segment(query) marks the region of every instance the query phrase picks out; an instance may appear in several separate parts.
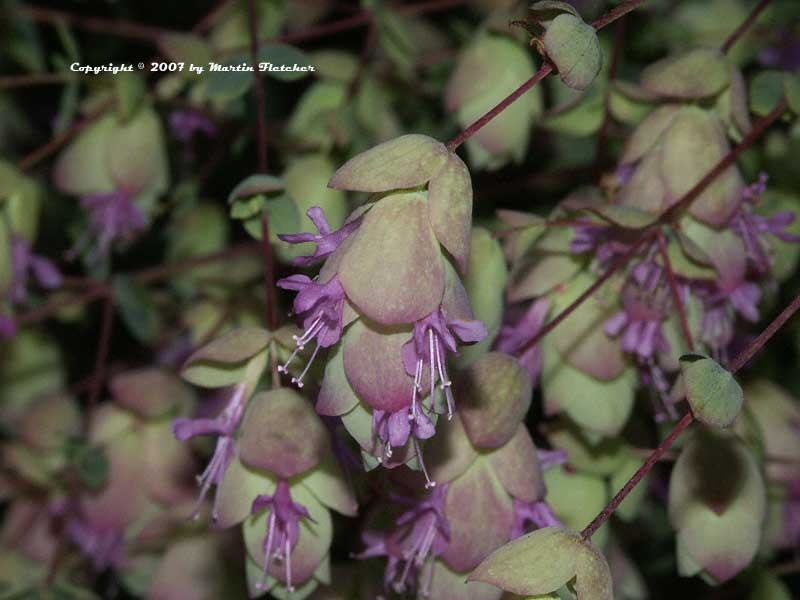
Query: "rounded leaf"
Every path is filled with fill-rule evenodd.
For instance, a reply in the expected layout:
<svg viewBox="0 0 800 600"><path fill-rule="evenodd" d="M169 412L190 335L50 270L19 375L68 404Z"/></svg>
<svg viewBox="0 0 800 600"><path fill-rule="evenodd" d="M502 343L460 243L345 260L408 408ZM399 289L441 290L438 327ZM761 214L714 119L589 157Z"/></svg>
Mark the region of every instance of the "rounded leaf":
<svg viewBox="0 0 800 600"><path fill-rule="evenodd" d="M729 427L733 425L742 408L743 400L743 391L730 372L726 370L714 360L704 355L695 353L684 355L679 359L688 401L696 418L702 422L715 427Z"/></svg>
<svg viewBox="0 0 800 600"><path fill-rule="evenodd" d="M470 439L477 448L497 448L503 445L513 436L530 405L532 397L532 383L527 372L515 358L500 352L491 352L480 357L467 368L459 373L455 383L455 390L460 416Z"/></svg>
<svg viewBox="0 0 800 600"><path fill-rule="evenodd" d="M571 88L581 90L588 88L600 71L603 57L596 30L574 14L564 13L555 17L548 27L544 37L544 42L546 53L558 69L559 76L566 86Z"/></svg>
<svg viewBox="0 0 800 600"><path fill-rule="evenodd" d="M641 82L644 89L658 95L672 98L691 99L708 97L719 93L730 83L731 71L727 58L720 50L713 48L695 48L674 56L663 59L647 67L642 74Z"/></svg>
<svg viewBox="0 0 800 600"><path fill-rule="evenodd" d="M245 416L238 445L242 462L252 467L259 468L285 479L301 474L318 465L330 450L327 431L307 400L292 389L283 388L257 394L251 401Z"/></svg>
<svg viewBox="0 0 800 600"><path fill-rule="evenodd" d="M426 199L424 193L394 194L385 197L369 210L357 232L352 235L354 240L340 261L339 278L347 296L362 314L383 325L410 324L425 317L438 308L443 296L445 279L442 255L430 224Z"/></svg>
<svg viewBox="0 0 800 600"><path fill-rule="evenodd" d="M472 216L473 192L469 171L463 161L456 154L449 154L446 164L430 182L428 196L431 224L438 240L453 257L462 274L466 274L469 262L470 250L470 231Z"/></svg>
<svg viewBox="0 0 800 600"><path fill-rule="evenodd" d="M369 192L384 192L389 190L410 188L425 184L443 168L449 157L449 153L443 144L428 136L417 134L408 134L378 145L352 158L336 171L328 184L332 189Z"/></svg>
<svg viewBox="0 0 800 600"><path fill-rule="evenodd" d="M495 551L482 562L468 577L468 581L479 581L492 584L507 591L526 596L544 594L556 591L574 577L576 573L578 549L581 543L577 534L558 527L547 527L518 538Z"/></svg>

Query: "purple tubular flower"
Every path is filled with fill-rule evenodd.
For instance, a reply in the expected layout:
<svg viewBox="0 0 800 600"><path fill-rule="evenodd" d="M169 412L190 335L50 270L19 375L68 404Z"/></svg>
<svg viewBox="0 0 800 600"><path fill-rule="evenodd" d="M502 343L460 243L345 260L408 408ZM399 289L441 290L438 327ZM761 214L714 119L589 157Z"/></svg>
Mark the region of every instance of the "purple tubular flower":
<svg viewBox="0 0 800 600"><path fill-rule="evenodd" d="M550 306L550 301L543 297L531 303L520 320L512 324L505 324L501 326L495 345L496 349L511 355L515 355L533 339L538 335L544 325ZM528 372L534 385L538 381L542 368L542 354L540 345L536 344L526 350L519 358L520 363Z"/></svg>
<svg viewBox="0 0 800 600"><path fill-rule="evenodd" d="M514 518L511 535L511 539L515 539L535 529L543 528L553 526L564 527L564 524L555 515L550 507L546 502L539 500L531 502L524 502L517 499L513 499Z"/></svg>
<svg viewBox="0 0 800 600"><path fill-rule="evenodd" d="M245 391L246 387L243 383L234 387L225 409L214 419L202 418L198 419L182 418L175 419L172 424L172 430L176 438L181 441L186 441L196 436L205 435L218 435L217 443L211 460L202 474L198 478L198 482L201 486L200 493L192 513L193 520L198 517L200 508L211 484L219 485L223 478L226 471L236 454L235 434L244 413L246 405ZM215 522L218 518L218 497L215 497L212 512L212 518Z"/></svg>
<svg viewBox="0 0 800 600"><path fill-rule="evenodd" d="M124 537L124 531L117 529L100 530L89 525L79 518L72 516L67 518L65 526L67 536L80 550L82 554L89 558L95 571L100 572L111 566L118 566L122 560Z"/></svg>
<svg viewBox="0 0 800 600"><path fill-rule="evenodd" d="M112 242L119 239L124 240L132 239L135 234L145 229L146 225L146 220L141 210L133 201L131 193L121 188L112 192L95 194L81 198L81 206L89 212L90 226L98 239L98 251L103 255L107 254Z"/></svg>
<svg viewBox="0 0 800 600"><path fill-rule="evenodd" d="M196 110L174 110L169 117L169 122L170 128L175 138L180 142L185 143L189 142L196 132L202 132L212 138L216 133L216 128L211 120L202 113Z"/></svg>
<svg viewBox="0 0 800 600"><path fill-rule="evenodd" d="M0 314L0 340L11 339L16 335L17 331L17 326L15 321L13 318Z"/></svg>
<svg viewBox="0 0 800 600"><path fill-rule="evenodd" d="M410 507L396 521L396 531L392 534L393 542L400 554L396 557L403 566L398 577L394 578L393 589L402 594L407 588L414 572L421 572L425 563L444 553L448 546L450 537L450 526L444 513L448 484L434 489L424 500L393 496L394 500ZM420 591L423 597L428 595L430 587L430 576L422 583ZM427 573L432 574L430 567Z"/></svg>
<svg viewBox="0 0 800 600"><path fill-rule="evenodd" d="M435 428L431 420L421 409L412 415L409 406L394 412L388 412L375 409L373 413L373 431L383 444L383 453L379 460L389 460L392 456L392 447L403 447L411 436L416 454L422 471L426 479L426 488L434 487L437 483L430 479L422 457L421 449L418 440L430 439L435 433Z"/></svg>
<svg viewBox="0 0 800 600"><path fill-rule="evenodd" d="M276 282L279 288L298 291L293 304L293 312L300 317L304 330L302 336L294 336L296 347L284 365L278 367L279 372L288 373L288 367L298 353L302 351L307 343L316 340L316 346L310 359L300 376L291 380L300 388L304 387L302 381L320 349L332 346L340 340L342 333L342 313L344 305L345 294L337 275L330 279L327 283L321 284L304 275L293 275Z"/></svg>
<svg viewBox="0 0 800 600"><path fill-rule="evenodd" d="M653 262L643 261L633 269L632 276L635 283L628 284L623 292L623 310L612 315L605 323L604 330L611 337L621 336L621 346L623 351L635 354L641 362L650 362L656 352L669 352L669 345L662 330L662 322L665 317L665 293L666 287L661 285L663 281L663 270Z"/></svg>
<svg viewBox="0 0 800 600"><path fill-rule="evenodd" d="M359 218L347 223L337 230L332 232L322 208L317 205L307 210L306 214L318 230L319 234L308 233L286 234L278 234L279 239L292 244L315 243L316 247L314 254L309 256L293 258L292 264L296 266L307 267L325 258L334 252L345 239L358 228L361 222Z"/></svg>
<svg viewBox="0 0 800 600"><path fill-rule="evenodd" d="M414 324L412 338L402 347L402 357L406 372L415 377L409 420L415 420L419 409L417 396L422 390L421 381L424 364L428 362L430 373L430 389L432 395L437 379L446 396L448 419L452 418L454 403L451 388L452 384L447 373L445 361L448 352L457 354L456 337L463 343L480 342L488 333L482 322L474 320L470 321L458 319L447 320L440 308Z"/></svg>
<svg viewBox="0 0 800 600"><path fill-rule="evenodd" d="M51 260L33 254L30 244L24 237L14 235L11 241L11 251L13 275L9 293L10 300L15 303L21 303L25 301L27 294L28 276L32 274L40 286L47 289L51 289L59 287L64 279Z"/></svg>
<svg viewBox="0 0 800 600"><path fill-rule="evenodd" d="M312 520L308 511L304 506L293 501L289 486L285 481L281 480L277 485L274 495L260 495L255 498L252 505L251 513L255 514L266 508L270 510L263 547L264 555L263 575L261 581L255 585L262 590L265 586L269 568L273 560L283 561L285 569L286 589L289 593L295 591L292 582L291 553L298 540L300 533L299 524L300 518Z"/></svg>

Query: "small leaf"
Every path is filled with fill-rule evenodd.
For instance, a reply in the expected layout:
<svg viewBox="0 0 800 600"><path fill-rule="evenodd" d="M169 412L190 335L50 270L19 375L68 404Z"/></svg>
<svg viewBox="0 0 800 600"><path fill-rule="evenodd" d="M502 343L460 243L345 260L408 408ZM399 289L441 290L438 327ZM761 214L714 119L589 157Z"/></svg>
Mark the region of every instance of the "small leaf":
<svg viewBox="0 0 800 600"><path fill-rule="evenodd" d="M766 115L774 109L783 96L784 90L782 73L769 70L760 72L753 78L750 85L749 94L750 108L752 112L760 116Z"/></svg>
<svg viewBox="0 0 800 600"><path fill-rule="evenodd" d="M233 204L236 200L245 199L261 194L270 194L283 191L285 186L283 180L275 176L259 174L255 174L248 177L235 186L228 196L228 203Z"/></svg>
<svg viewBox="0 0 800 600"><path fill-rule="evenodd" d="M795 114L800 115L800 74L794 73L784 73L783 78L783 85L784 91L789 107Z"/></svg>
<svg viewBox="0 0 800 600"><path fill-rule="evenodd" d="M387 141L359 154L340 167L328 183L328 187L344 190L370 192L381 192L397 189L411 188L425 184L444 167L450 154L442 143L428 136L417 134L409 134Z"/></svg>
<svg viewBox="0 0 800 600"><path fill-rule="evenodd" d="M574 15L566 13L555 18L548 28L544 38L545 49L549 58L555 63L561 79L568 87L580 90L588 88L598 74L602 65L602 52L595 29Z"/></svg>
<svg viewBox="0 0 800 600"><path fill-rule="evenodd" d="M137 110L146 93L146 86L143 78L139 73L121 72L116 75L113 79L116 89L118 114L122 121L127 121Z"/></svg>
<svg viewBox="0 0 800 600"><path fill-rule="evenodd" d="M258 56L259 63L266 63L267 70L262 72L271 77L284 81L294 81L305 77L312 73L310 69L304 71L300 70L271 70L274 68L278 68L282 67L291 68L296 65L298 68L311 67L311 60L304 52L299 49L289 45L281 44L271 44L263 46L260 50Z"/></svg>
<svg viewBox="0 0 800 600"><path fill-rule="evenodd" d="M136 339L144 343L152 342L158 337L161 327L161 318L157 308L151 297L143 287L126 276L115 276L112 284L115 303L119 313L127 328Z"/></svg>
<svg viewBox="0 0 800 600"><path fill-rule="evenodd" d="M613 600L612 579L609 565L602 553L589 543L581 544L576 561L576 579L575 588L578 600Z"/></svg>
<svg viewBox="0 0 800 600"><path fill-rule="evenodd" d="M235 330L211 342L191 355L184 364L181 374L184 379L196 385L207 387L223 387L240 382L246 373L248 361L263 351L267 346L271 338L270 332L262 329L252 327Z"/></svg>
<svg viewBox="0 0 800 600"><path fill-rule="evenodd" d="M199 36L195 34L175 33L159 36L157 44L159 50L163 56L173 61L205 66L211 60L211 52L207 43ZM190 71L186 65L184 72Z"/></svg>
<svg viewBox="0 0 800 600"><path fill-rule="evenodd" d="M68 444L66 449L68 462L73 465L83 483L91 489L96 490L103 486L108 478L109 470L109 461L103 449L98 446L87 446L83 442L77 441Z"/></svg>
<svg viewBox="0 0 800 600"><path fill-rule="evenodd" d="M649 66L643 71L641 79L642 86L646 91L666 97L687 99L702 98L714 95L720 92L729 84L731 77L731 70L725 55L713 48L696 48L680 54L663 59Z"/></svg>
<svg viewBox="0 0 800 600"><path fill-rule="evenodd" d="M208 80L207 91L209 97L218 100L226 101L238 98L245 94L253 84L254 78L252 73L248 71L232 71L220 70L210 72ZM222 69L229 67L235 67L244 64L250 64L250 59L246 56L242 55L222 64Z"/></svg>
<svg viewBox="0 0 800 600"><path fill-rule="evenodd" d="M594 201L591 197L587 198L577 196L566 199L562 204L564 208L577 211L584 210L594 213L611 223L629 229L642 229L654 223L658 216L638 208L620 205L608 204L602 201Z"/></svg>
<svg viewBox="0 0 800 600"><path fill-rule="evenodd" d="M577 534L558 527L547 527L518 538L493 552L469 575L468 581L479 581L491 584L516 594L525 595L547 594L556 591L576 575L577 555L581 542Z"/></svg>
<svg viewBox="0 0 800 600"><path fill-rule="evenodd" d="M473 197L471 180L468 168L458 156L451 154L444 168L431 180L429 188L429 207L431 224L438 240L450 253L455 259L462 274L466 274L469 262Z"/></svg>
<svg viewBox="0 0 800 600"><path fill-rule="evenodd" d="M679 360L689 403L696 418L702 422L715 427L731 427L742 408L743 396L741 388L730 373L713 360L702 354L696 353L681 356Z"/></svg>
<svg viewBox="0 0 800 600"><path fill-rule="evenodd" d="M569 14L579 18L580 16L576 9L567 2L555 0L541 0L531 5L529 9L532 19L538 22L545 28L549 27L553 20L562 14Z"/></svg>

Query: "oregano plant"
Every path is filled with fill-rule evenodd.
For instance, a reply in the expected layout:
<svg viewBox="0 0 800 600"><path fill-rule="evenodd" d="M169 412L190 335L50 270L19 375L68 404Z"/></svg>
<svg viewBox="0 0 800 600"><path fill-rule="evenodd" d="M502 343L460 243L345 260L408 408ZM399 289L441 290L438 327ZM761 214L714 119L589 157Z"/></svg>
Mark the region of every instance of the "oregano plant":
<svg viewBox="0 0 800 600"><path fill-rule="evenodd" d="M209 5L132 3L60 7L11 0L0 4L0 572L2 598L181 598L567 600L723 599L784 600L800 594L800 380L796 376L800 189L796 162L800 132L800 6L794 0L574 1L455 0L387 1L220 0Z"/></svg>

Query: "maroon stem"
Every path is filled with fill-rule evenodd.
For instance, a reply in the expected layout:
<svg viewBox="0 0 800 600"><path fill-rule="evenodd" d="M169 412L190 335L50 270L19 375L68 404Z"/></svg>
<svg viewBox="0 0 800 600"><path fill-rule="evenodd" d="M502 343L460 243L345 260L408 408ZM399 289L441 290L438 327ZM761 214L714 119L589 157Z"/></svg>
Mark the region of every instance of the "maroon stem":
<svg viewBox="0 0 800 600"><path fill-rule="evenodd" d="M745 20L727 39L721 47L721 51L724 53L728 53L731 48L750 28L754 24L758 17L768 4L770 0L761 0L754 8Z"/></svg>
<svg viewBox="0 0 800 600"><path fill-rule="evenodd" d="M729 370L734 373L747 363L769 340L773 335L779 331L782 327L800 308L800 295L798 295L765 329L746 349L739 354L729 366Z"/></svg>
<svg viewBox="0 0 800 600"><path fill-rule="evenodd" d="M61 84L77 78L75 73L35 73L29 74L0 77L0 89L5 89L31 86L55 84Z"/></svg>
<svg viewBox="0 0 800 600"><path fill-rule="evenodd" d="M537 73L484 115L469 126L457 136L447 143L448 150L452 152L473 135L530 89L550 74L555 69L550 63L544 63ZM643 4L645 0L628 0L613 10L604 15L592 23L593 27L598 30L608 25Z"/></svg>
<svg viewBox="0 0 800 600"><path fill-rule="evenodd" d="M597 134L596 141L594 167L598 174L600 173L604 162L605 146L606 137L612 120L610 106L610 102L612 83L616 76L625 36L626 26L627 21L623 19L619 21L615 28L614 41L611 63L609 67L608 80L608 84L605 90L603 106L603 120Z"/></svg>
<svg viewBox="0 0 800 600"><path fill-rule="evenodd" d="M25 171L60 148L64 144L86 127L92 123L105 113L115 103L113 98L103 102L91 113L82 119L76 122L66 130L53 138L21 159L17 164L18 170Z"/></svg>
<svg viewBox="0 0 800 600"><path fill-rule="evenodd" d="M124 37L151 42L156 42L161 36L179 33L173 31L117 19L110 19L88 16L78 16L64 11L22 4L17 9L22 14L36 21L53 24L64 23L88 31L120 37Z"/></svg>
<svg viewBox="0 0 800 600"><path fill-rule="evenodd" d="M695 348L692 335L689 326L685 307L680 296L675 274L672 268L668 253L667 245L663 233L659 232L658 237L658 241L660 253L664 262L664 267L667 273L674 304L678 313L682 331L689 350L693 352Z"/></svg>
<svg viewBox="0 0 800 600"><path fill-rule="evenodd" d="M96 354L94 371L87 401L86 409L84 412L84 433L88 433L92 415L99 401L107 368L110 343L113 324L114 308L114 300L113 293L109 293L106 298L103 310L100 336Z"/></svg>
<svg viewBox="0 0 800 600"><path fill-rule="evenodd" d="M537 344L554 329L591 296L607 281L618 271L627 265L629 261L636 253L643 244L652 237L653 233L651 232L642 236L622 254L617 257L609 268L588 288L577 298L543 327L537 334L516 353L520 356Z"/></svg>
<svg viewBox="0 0 800 600"><path fill-rule="evenodd" d="M258 67L259 59L258 60L259 46L257 20L257 13L254 0L248 0L248 11L250 35L250 50L254 81L254 92L256 108L256 121L258 169L260 173L266 174L268 166L267 159L265 102L261 71Z"/></svg>
<svg viewBox="0 0 800 600"><path fill-rule="evenodd" d="M148 269L129 275L133 280L141 284L146 284L169 278L174 275L205 265L220 261L223 261L254 253L258 247L255 243L236 245L226 250L171 263ZM21 324L41 321L57 313L67 307L94 301L108 296L112 290L111 286L105 282L99 282L88 289L80 295L57 299L20 315L16 317L16 324Z"/></svg>
<svg viewBox="0 0 800 600"><path fill-rule="evenodd" d="M670 433L652 453L617 494L612 499L602 511L587 525L581 533L581 537L585 540L590 539L593 535L613 513L627 496L653 467L681 434L693 421L693 415L689 411Z"/></svg>

